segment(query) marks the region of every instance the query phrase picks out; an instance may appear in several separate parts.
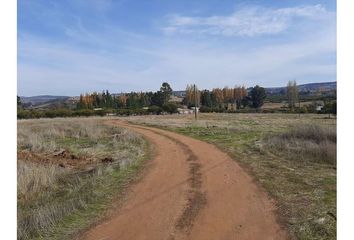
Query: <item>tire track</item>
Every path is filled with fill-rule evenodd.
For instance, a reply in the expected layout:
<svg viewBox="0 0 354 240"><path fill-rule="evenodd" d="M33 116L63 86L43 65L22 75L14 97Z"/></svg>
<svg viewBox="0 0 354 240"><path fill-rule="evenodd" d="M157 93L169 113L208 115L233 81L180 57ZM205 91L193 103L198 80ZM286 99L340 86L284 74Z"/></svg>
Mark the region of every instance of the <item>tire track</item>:
<svg viewBox="0 0 354 240"><path fill-rule="evenodd" d="M149 130L155 133L166 137L170 139L180 145L188 156L187 160L186 160L189 164L189 176L188 181L190 189L188 190L186 198L187 199L187 203L182 213L178 219L175 225L176 229L184 232L188 234L193 225L193 222L202 208L206 205L207 199L206 192L202 192L202 178L201 165L198 161L198 157L194 153L187 145L177 139L170 136L154 130L150 129ZM148 129L140 126L136 126L135 128Z"/></svg>
<svg viewBox="0 0 354 240"><path fill-rule="evenodd" d="M189 239L193 240L236 239L270 239L274 240L287 239L288 235L277 222L274 203L263 190L259 188L241 167L227 155L212 145L186 136L155 128L130 124L119 120L111 120L107 123L128 128L141 134L155 146L156 153L143 179L132 187L121 208L115 211L111 218L91 229L83 235L83 239L93 239L119 240L132 239L141 240L145 239L164 240L169 239L180 240Z"/></svg>

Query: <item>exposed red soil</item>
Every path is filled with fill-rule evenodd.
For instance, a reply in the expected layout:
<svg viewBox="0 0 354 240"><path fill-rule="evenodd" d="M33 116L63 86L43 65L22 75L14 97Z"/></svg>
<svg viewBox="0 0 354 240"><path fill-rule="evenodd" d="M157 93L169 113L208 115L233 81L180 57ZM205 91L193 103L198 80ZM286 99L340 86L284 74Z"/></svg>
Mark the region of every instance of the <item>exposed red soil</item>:
<svg viewBox="0 0 354 240"><path fill-rule="evenodd" d="M52 153L38 153L31 151L23 150L25 151L17 151L17 159L20 161L29 161L34 163L52 165L56 165L60 167L66 168L79 169L84 169L88 167L97 165L97 160L88 158L80 157L70 153L65 150L60 151ZM104 163L110 162L110 159L101 159L101 162Z"/></svg>
<svg viewBox="0 0 354 240"><path fill-rule="evenodd" d="M109 124L117 125L129 128L143 135L155 145L156 154L144 178L132 187L120 209L116 210L110 218L83 234L82 239L104 239L109 240L140 239L190 239L201 240L209 239L213 240L248 239L287 239L288 235L276 221L275 205L267 195L238 164L227 155L212 145L189 137L158 129L133 125L120 121L111 120Z"/></svg>

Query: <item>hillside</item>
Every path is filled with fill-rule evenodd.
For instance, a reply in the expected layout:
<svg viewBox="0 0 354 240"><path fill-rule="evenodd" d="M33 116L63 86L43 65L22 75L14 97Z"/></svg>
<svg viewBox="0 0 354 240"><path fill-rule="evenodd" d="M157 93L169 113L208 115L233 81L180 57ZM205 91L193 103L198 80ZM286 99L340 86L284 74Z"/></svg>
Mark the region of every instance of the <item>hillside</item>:
<svg viewBox="0 0 354 240"><path fill-rule="evenodd" d="M337 87L337 82L323 82L321 83L310 83L306 84L298 85L299 92L308 93L322 92L326 92L335 91ZM266 88L267 95L268 94L281 94L286 92L286 87L274 87L272 88Z"/></svg>
<svg viewBox="0 0 354 240"><path fill-rule="evenodd" d="M62 96L42 95L38 96L24 97L20 97L22 103L25 108L30 108L39 109L41 108L46 109L50 109L66 107L71 108L75 106L78 100L78 98L74 97Z"/></svg>

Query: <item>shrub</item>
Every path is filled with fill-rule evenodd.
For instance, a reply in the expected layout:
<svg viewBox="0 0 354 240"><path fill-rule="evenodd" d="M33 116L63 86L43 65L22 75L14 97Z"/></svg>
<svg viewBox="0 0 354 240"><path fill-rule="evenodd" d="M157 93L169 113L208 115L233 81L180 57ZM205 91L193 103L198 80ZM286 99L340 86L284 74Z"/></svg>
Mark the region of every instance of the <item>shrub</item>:
<svg viewBox="0 0 354 240"><path fill-rule="evenodd" d="M205 112L206 113L211 112L212 108L205 106L201 106L199 110L201 112Z"/></svg>
<svg viewBox="0 0 354 240"><path fill-rule="evenodd" d="M171 114L173 113L177 113L178 112L177 109L177 105L173 103L168 103L164 104L162 108L163 108L163 110Z"/></svg>
<svg viewBox="0 0 354 240"><path fill-rule="evenodd" d="M163 109L161 107L153 105L154 106L150 106L148 110L149 113L157 114L158 115L162 113Z"/></svg>
<svg viewBox="0 0 354 240"><path fill-rule="evenodd" d="M30 118L30 116L29 111L25 110L18 110L17 113L17 118L20 119L26 119Z"/></svg>
<svg viewBox="0 0 354 240"><path fill-rule="evenodd" d="M93 110L85 109L81 109L83 110L79 110L75 112L75 115L78 116L91 116L95 113L94 112Z"/></svg>

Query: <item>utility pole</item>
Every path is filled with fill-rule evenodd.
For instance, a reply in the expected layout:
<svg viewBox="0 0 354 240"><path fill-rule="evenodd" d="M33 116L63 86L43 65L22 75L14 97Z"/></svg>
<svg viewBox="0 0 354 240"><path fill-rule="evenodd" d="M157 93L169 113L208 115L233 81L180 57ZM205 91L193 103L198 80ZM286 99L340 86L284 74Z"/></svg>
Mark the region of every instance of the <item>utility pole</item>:
<svg viewBox="0 0 354 240"><path fill-rule="evenodd" d="M298 94L298 100L299 114L299 119L300 117L301 112L300 105L300 96Z"/></svg>
<svg viewBox="0 0 354 240"><path fill-rule="evenodd" d="M196 87L194 83L194 102L195 108L194 106L195 110L195 120L197 120L197 100L196 91Z"/></svg>

